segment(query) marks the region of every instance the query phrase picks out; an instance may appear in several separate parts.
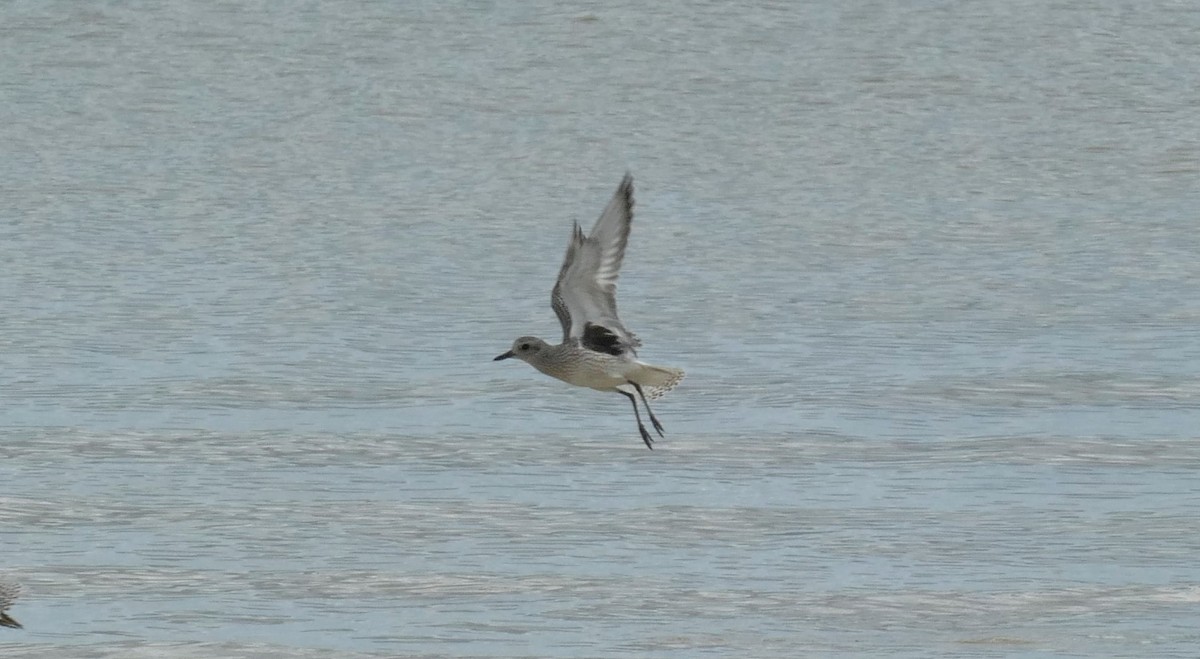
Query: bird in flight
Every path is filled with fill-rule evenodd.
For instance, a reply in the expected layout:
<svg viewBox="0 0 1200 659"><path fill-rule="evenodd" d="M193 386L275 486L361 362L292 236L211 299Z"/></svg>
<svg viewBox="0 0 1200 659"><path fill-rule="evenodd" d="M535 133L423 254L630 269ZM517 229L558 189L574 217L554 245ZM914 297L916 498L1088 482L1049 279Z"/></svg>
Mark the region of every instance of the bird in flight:
<svg viewBox="0 0 1200 659"><path fill-rule="evenodd" d="M19 585L14 583L4 581L0 581L0 626L21 629L22 625L7 614L7 610L11 607L19 595L21 590Z"/></svg>
<svg viewBox="0 0 1200 659"><path fill-rule="evenodd" d="M657 399L675 387L684 377L683 370L647 364L637 358L636 350L642 343L623 324L618 316L615 294L618 277L629 237L634 203L632 177L627 173L589 234L585 236L579 224L575 223L564 261L551 295L552 306L562 326L563 338L559 345L551 345L537 337L523 336L515 340L510 350L496 357L494 361L516 358L528 363L541 372L573 385L622 394L631 401L641 437L647 447L653 449L653 439L642 422L637 397L641 399L656 432L663 437L663 427L651 410L648 401Z"/></svg>

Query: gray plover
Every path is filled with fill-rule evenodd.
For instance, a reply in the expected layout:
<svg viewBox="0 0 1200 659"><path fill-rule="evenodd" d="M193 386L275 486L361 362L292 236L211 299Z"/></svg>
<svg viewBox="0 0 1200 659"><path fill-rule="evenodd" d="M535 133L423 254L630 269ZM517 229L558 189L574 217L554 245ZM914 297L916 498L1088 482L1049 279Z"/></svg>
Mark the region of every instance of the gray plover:
<svg viewBox="0 0 1200 659"><path fill-rule="evenodd" d="M20 585L5 581L0 581L0 626L21 629L22 625L8 615L7 611L12 605L20 594L21 590Z"/></svg>
<svg viewBox="0 0 1200 659"><path fill-rule="evenodd" d="M516 339L510 350L493 359L497 361L514 357L528 363L541 372L573 385L622 394L631 401L641 437L647 447L652 449L653 440L642 422L635 392L640 396L658 436L663 437L663 427L650 409L648 399L657 399L675 387L685 375L680 369L650 365L638 360L635 349L642 344L619 320L615 296L617 280L629 237L634 203L632 177L627 173L587 237L576 221L551 299L553 308L562 326L563 338L559 345L550 345L538 337L524 336Z"/></svg>

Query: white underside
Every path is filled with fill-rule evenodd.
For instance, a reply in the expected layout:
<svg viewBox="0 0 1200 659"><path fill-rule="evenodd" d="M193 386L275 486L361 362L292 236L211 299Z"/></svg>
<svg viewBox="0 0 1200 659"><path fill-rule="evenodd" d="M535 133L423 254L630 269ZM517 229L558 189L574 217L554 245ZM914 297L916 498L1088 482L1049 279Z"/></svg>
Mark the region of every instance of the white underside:
<svg viewBox="0 0 1200 659"><path fill-rule="evenodd" d="M613 361L605 364L603 369L593 368L583 369L571 374L570 378L564 380L573 385L604 391L615 391L619 385L626 385L631 381L641 383L638 377L641 373L643 364L639 362Z"/></svg>
<svg viewBox="0 0 1200 659"><path fill-rule="evenodd" d="M592 363L589 368L573 369L567 376L557 373L542 371L550 375L573 385L603 391L634 391L629 382L637 383L649 399L656 399L670 390L683 378L683 371L667 367L660 367L633 360L619 358L603 359L600 364Z"/></svg>

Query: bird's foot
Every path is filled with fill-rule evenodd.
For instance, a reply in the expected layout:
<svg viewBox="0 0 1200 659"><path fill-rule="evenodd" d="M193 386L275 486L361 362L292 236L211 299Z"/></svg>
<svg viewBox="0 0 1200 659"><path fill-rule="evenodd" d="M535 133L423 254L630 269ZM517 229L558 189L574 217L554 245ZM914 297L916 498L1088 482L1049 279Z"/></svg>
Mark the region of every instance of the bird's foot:
<svg viewBox="0 0 1200 659"><path fill-rule="evenodd" d="M639 431L644 442L649 449L653 450L653 440L651 436L642 423L639 422L638 427L639 427Z"/></svg>
<svg viewBox="0 0 1200 659"><path fill-rule="evenodd" d="M664 429L662 425L655 416L651 412L650 417L653 426L658 433L660 437L665 437L664 433Z"/></svg>

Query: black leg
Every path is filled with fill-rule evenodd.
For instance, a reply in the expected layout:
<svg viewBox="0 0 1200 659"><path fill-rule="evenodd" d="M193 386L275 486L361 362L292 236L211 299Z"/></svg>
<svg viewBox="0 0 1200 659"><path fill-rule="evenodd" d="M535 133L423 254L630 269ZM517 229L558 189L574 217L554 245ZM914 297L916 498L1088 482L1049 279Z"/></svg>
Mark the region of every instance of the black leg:
<svg viewBox="0 0 1200 659"><path fill-rule="evenodd" d="M640 414L637 406L636 399L633 395L627 392L618 390L619 393L629 398L634 409L638 425L639 431L644 442L649 449L653 450L652 444L653 440L648 432L645 428L640 418Z"/></svg>
<svg viewBox="0 0 1200 659"><path fill-rule="evenodd" d="M636 389L637 393L641 396L643 403L647 410L653 425L660 437L664 436L663 431L663 427L653 413L650 407L642 389L639 384L629 381L629 383Z"/></svg>

